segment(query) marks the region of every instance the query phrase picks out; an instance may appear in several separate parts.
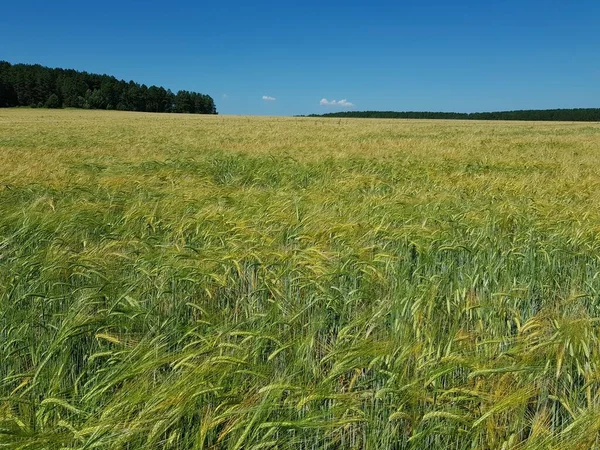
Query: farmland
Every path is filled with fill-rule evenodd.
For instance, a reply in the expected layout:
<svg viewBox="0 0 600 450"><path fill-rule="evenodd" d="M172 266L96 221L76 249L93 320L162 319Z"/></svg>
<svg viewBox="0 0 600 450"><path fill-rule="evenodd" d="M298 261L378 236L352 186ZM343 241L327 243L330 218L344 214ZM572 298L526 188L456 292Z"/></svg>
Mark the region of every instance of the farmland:
<svg viewBox="0 0 600 450"><path fill-rule="evenodd" d="M75 110L0 109L0 448L39 449L178 449L241 448L348 449L593 448L600 445L600 124L197 116Z"/></svg>

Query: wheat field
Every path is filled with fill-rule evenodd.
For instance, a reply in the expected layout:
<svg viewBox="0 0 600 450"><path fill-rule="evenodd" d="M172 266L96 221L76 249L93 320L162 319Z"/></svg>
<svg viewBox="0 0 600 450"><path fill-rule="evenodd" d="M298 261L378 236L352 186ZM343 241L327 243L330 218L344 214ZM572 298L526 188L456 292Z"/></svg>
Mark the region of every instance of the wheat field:
<svg viewBox="0 0 600 450"><path fill-rule="evenodd" d="M600 445L600 124L234 117L63 110L0 109L0 449L591 449Z"/></svg>

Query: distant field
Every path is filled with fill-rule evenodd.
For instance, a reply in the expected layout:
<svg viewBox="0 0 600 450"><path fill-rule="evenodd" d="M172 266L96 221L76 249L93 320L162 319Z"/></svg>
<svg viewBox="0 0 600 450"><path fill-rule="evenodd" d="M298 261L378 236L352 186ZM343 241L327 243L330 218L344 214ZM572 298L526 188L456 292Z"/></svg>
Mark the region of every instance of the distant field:
<svg viewBox="0 0 600 450"><path fill-rule="evenodd" d="M0 109L0 448L37 449L423 449L587 449L600 447L600 124L485 122L199 116L69 110Z"/></svg>

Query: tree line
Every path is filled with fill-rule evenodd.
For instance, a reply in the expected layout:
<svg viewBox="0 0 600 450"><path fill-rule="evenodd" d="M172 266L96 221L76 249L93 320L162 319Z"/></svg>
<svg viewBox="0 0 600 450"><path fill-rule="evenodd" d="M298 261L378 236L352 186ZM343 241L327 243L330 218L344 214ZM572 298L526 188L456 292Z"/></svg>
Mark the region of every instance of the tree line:
<svg viewBox="0 0 600 450"><path fill-rule="evenodd" d="M19 64L11 64L5 61L0 61L0 107L28 106L33 107L60 108L64 107L131 111L209 114L218 114L213 100L209 95L182 90L175 94L168 89L157 86L148 86L131 81L119 80L113 76L87 73L70 69L50 68L39 65Z"/></svg>
<svg viewBox="0 0 600 450"><path fill-rule="evenodd" d="M387 111L350 111L321 114L312 114L307 117L365 118L411 119L444 119L467 120L506 120L529 121L575 121L596 122L600 121L600 108L578 108L576 109L521 110L510 111L467 113L443 112L421 112L409 111L405 112Z"/></svg>

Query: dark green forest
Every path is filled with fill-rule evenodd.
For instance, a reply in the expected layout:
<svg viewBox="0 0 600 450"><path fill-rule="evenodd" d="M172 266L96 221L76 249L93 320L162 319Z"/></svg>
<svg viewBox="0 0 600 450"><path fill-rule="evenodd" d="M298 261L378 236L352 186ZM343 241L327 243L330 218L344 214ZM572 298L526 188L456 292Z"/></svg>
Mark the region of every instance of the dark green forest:
<svg viewBox="0 0 600 450"><path fill-rule="evenodd" d="M384 111L352 111L328 113L320 115L314 113L308 117L360 118L416 119L440 119L475 120L505 120L538 121L576 121L595 122L600 121L600 108L579 108L576 109L521 110L511 111L467 113L441 112L420 112L410 111L406 112Z"/></svg>
<svg viewBox="0 0 600 450"><path fill-rule="evenodd" d="M213 99L208 95L182 90L175 94L169 90L158 86L148 86L131 81L119 80L113 76L87 73L70 69L50 68L39 65L19 64L11 64L5 61L0 61L0 107L12 107L21 106L55 108L79 108L153 112L217 114Z"/></svg>

